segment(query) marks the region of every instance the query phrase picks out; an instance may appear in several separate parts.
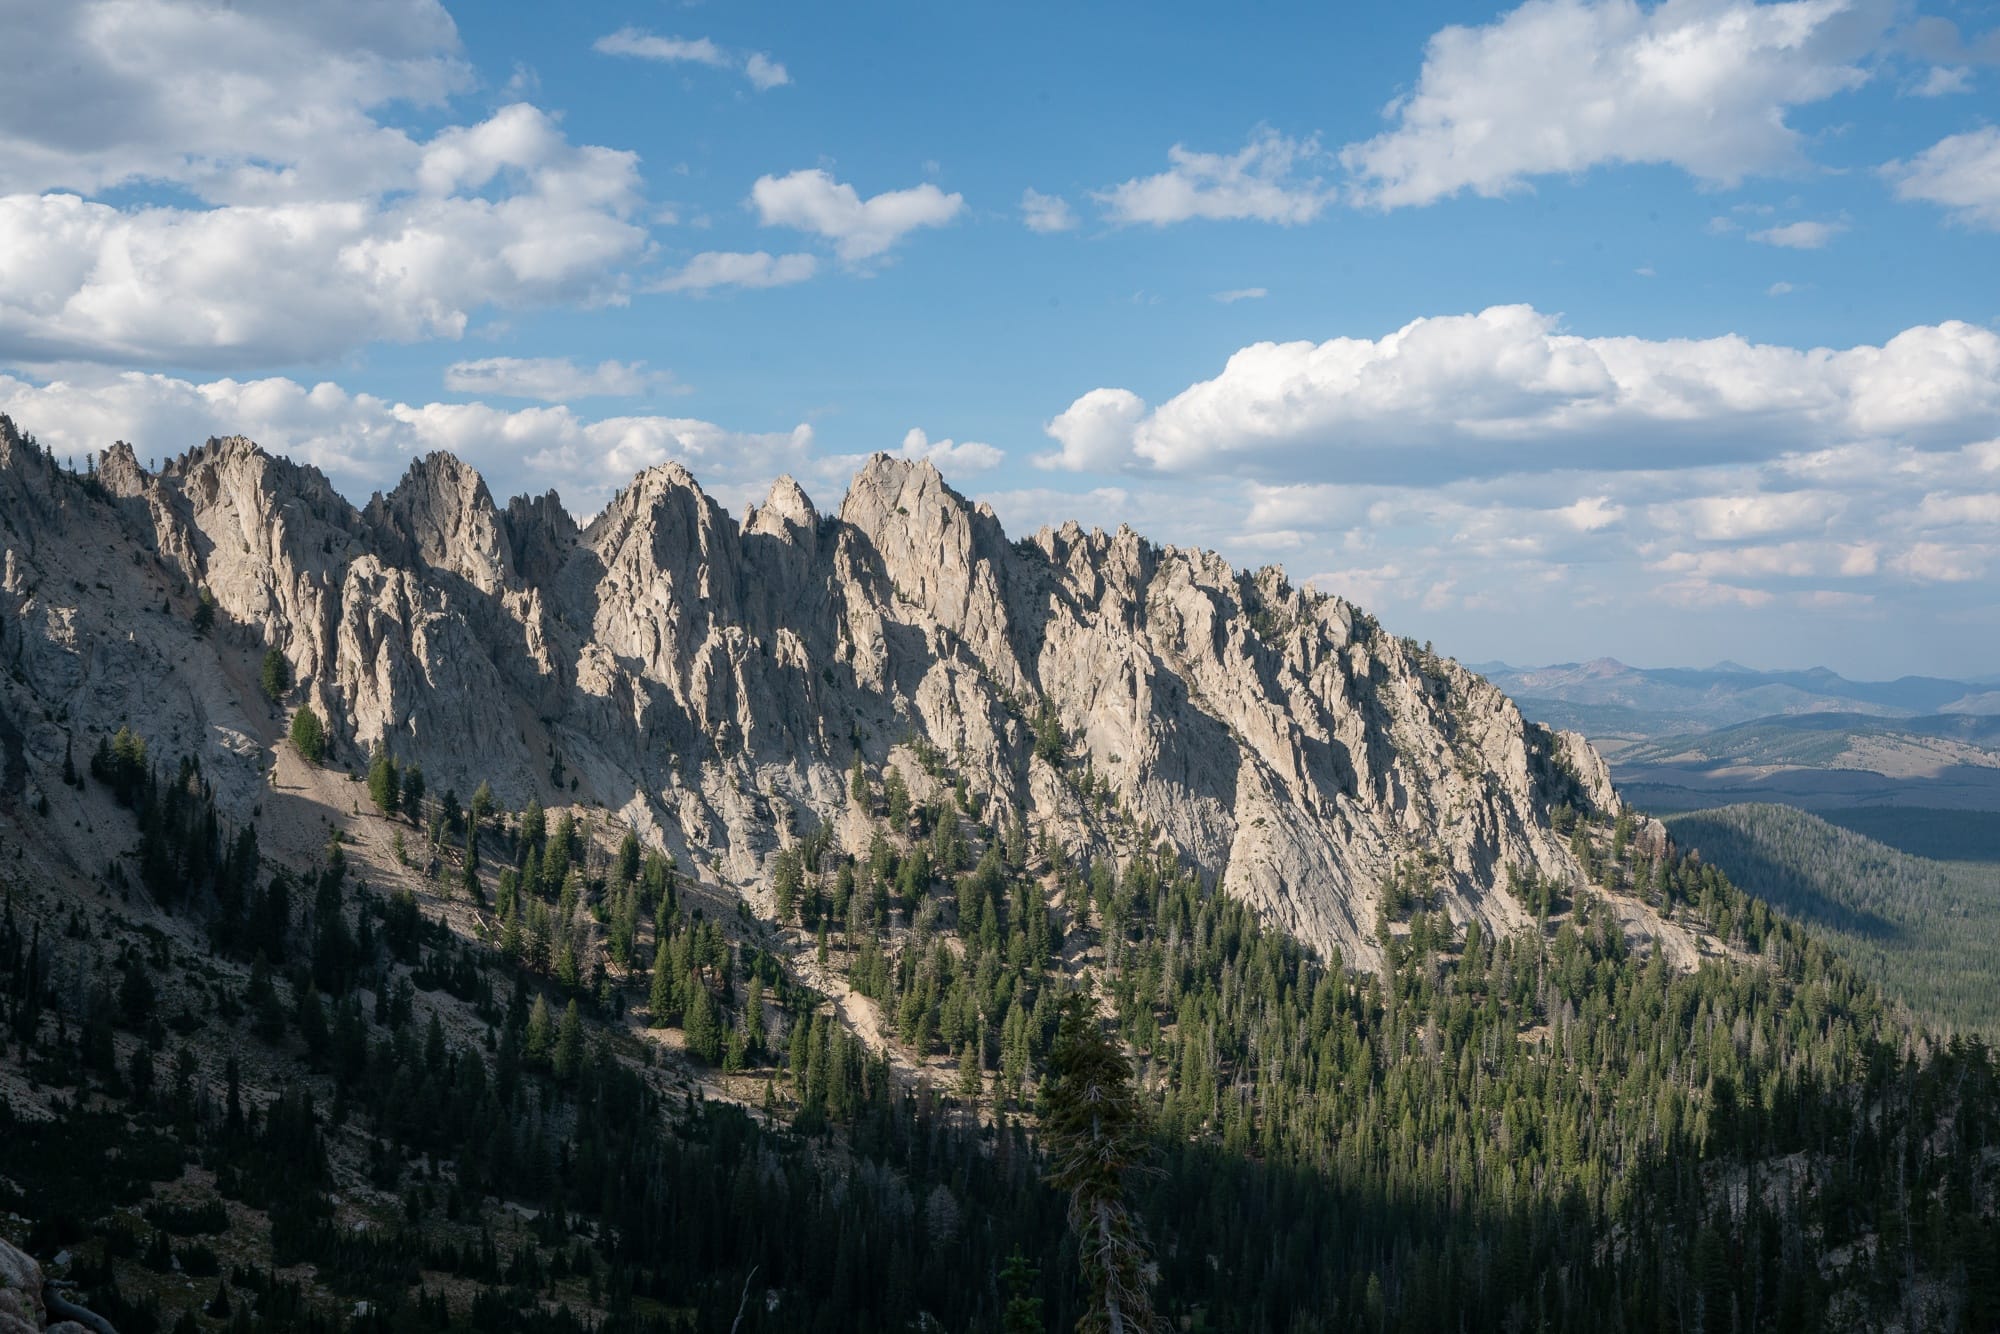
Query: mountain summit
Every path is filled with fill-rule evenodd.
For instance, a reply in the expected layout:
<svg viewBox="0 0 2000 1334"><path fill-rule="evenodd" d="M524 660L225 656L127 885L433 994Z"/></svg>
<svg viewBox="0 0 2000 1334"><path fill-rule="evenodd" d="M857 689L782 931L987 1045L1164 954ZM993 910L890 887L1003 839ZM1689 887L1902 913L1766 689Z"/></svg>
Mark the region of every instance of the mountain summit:
<svg viewBox="0 0 2000 1334"><path fill-rule="evenodd" d="M150 474L119 444L84 478L67 474L0 418L0 543L6 547L0 649L16 668L0 688L8 800L32 799L64 760L124 725L152 739L161 758L195 755L225 810L245 815L263 795L285 720L258 692L256 660L274 648L294 684L284 702L323 717L338 761L352 767L378 746L464 792L486 781L502 801L601 806L702 874L763 902L775 853L811 828L861 839L848 794L851 771L896 769L921 800L948 768L989 827L1023 826L1077 856L1121 858L1161 844L1323 954L1373 962L1380 888L1401 866L1423 864L1452 916L1509 931L1533 917L1504 887L1511 872L1570 881L1581 872L1551 813L1616 811L1605 764L1581 737L1533 725L1488 681L1385 629L1344 599L1292 586L1278 568L1239 572L1215 555L1069 525L1010 541L992 510L956 494L931 464L874 455L830 516L786 477L738 523L678 464L647 469L581 528L554 495L497 505L477 472L447 453L416 459L395 489L355 508L320 475L239 438L213 439ZM1670 931L1634 902L1627 925L1639 935Z"/></svg>

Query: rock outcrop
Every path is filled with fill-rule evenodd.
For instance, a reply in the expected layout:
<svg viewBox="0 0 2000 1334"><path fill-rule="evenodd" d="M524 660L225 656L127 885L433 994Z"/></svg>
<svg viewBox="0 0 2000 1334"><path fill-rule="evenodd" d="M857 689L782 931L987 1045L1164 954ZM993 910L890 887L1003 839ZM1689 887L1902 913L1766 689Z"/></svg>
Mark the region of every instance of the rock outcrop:
<svg viewBox="0 0 2000 1334"><path fill-rule="evenodd" d="M0 1239L0 1334L91 1334L95 1331L110 1331L112 1327L95 1314L75 1307L47 1285L42 1269L35 1259ZM47 1323L51 1313L58 1317L54 1323Z"/></svg>
<svg viewBox="0 0 2000 1334"><path fill-rule="evenodd" d="M843 827L850 766L899 766L921 794L940 765L983 799L982 819L1000 827L1019 819L1080 855L1121 857L1162 842L1309 944L1358 964L1374 959L1376 894L1397 867L1421 860L1453 916L1508 930L1530 919L1503 887L1509 867L1569 880L1581 874L1550 816L1560 804L1595 813L1618 808L1603 762L1580 737L1544 731L1477 675L1385 630L1344 599L1292 586L1278 569L1239 572L1213 554L1069 526L1010 541L992 511L955 494L931 465L875 455L831 517L787 477L738 523L677 464L647 470L581 530L553 495L496 505L478 474L446 454L417 460L397 488L356 509L317 474L239 439L213 440L150 474L120 445L90 479L62 473L0 418L0 539L7 565L0 605L0 736L19 757L13 800L125 722L145 733L161 757L196 754L225 805L253 807L285 717L257 694L255 662L268 645L284 654L297 684L284 709L310 704L330 722L337 764L356 765L378 743L424 766L434 791L489 781L503 801L602 802L694 865L753 888L781 842L823 822ZM1061 726L1061 757L1035 740L1045 714ZM203 597L214 603L206 636L193 629Z"/></svg>

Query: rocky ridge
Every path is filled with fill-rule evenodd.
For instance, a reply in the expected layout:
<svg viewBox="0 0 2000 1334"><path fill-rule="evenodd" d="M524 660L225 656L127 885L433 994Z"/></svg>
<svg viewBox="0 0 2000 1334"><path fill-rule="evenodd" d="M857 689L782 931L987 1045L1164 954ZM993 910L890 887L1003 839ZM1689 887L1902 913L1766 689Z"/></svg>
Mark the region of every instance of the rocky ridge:
<svg viewBox="0 0 2000 1334"><path fill-rule="evenodd" d="M1603 761L1578 735L1542 730L1480 676L1392 634L1344 599L1292 586L1277 568L1241 573L1215 555L1067 525L1011 542L991 509L957 495L931 465L875 455L827 515L788 477L737 522L677 464L648 469L581 527L552 495L497 505L477 473L448 454L416 459L395 489L355 508L319 475L240 438L214 439L151 473L120 443L86 476L68 474L0 417L0 804L29 805L109 732L129 723L165 757L197 755L224 808L244 817L264 799L288 709L308 704L329 721L337 763L357 766L377 743L424 767L435 790L490 782L502 802L602 805L695 868L758 899L773 853L818 824L849 829L849 769L896 767L920 796L949 773L980 798L985 823L1023 822L1080 855L1121 857L1161 841L1304 942L1359 965L1376 959L1375 906L1382 885L1398 868L1421 860L1452 917L1510 931L1533 919L1504 886L1509 868L1578 883L1583 873L1550 818L1560 804L1603 815L1620 808ZM268 645L283 653L296 685L279 710L257 692L256 660ZM1061 725L1061 756L1035 745L1044 712ZM1651 936L1662 924L1628 904L1627 929ZM191 628L204 589L215 615L206 636Z"/></svg>

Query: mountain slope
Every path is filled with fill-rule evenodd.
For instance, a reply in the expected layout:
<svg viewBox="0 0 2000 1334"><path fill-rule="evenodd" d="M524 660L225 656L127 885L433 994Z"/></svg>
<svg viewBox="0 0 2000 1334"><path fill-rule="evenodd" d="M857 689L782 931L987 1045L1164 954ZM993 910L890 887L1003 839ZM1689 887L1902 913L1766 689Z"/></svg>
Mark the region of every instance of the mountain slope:
<svg viewBox="0 0 2000 1334"><path fill-rule="evenodd" d="M1845 1327L1985 1327L1999 1306L1995 1068L1981 1047L1936 1048L1822 943L1620 808L1589 748L1526 725L1494 691L1337 603L1136 539L1065 530L1013 545L926 469L871 463L833 520L789 485L736 525L674 469L647 473L586 527L550 497L495 507L474 474L440 457L361 510L243 442L215 442L148 478L118 449L91 475L62 474L19 438L0 438L0 661L0 1225L125 1329L530 1330L538 1334L1076 1327L1076 1246L1041 1161L1065 1013L1107 1034L1144 1132L1118 1188L1153 1244L1158 1308L1173 1328L1581 1330ZM281 737L311 707L329 718L333 751Z"/></svg>
<svg viewBox="0 0 2000 1334"><path fill-rule="evenodd" d="M1762 804L1721 807L1667 818L1675 839L1725 870L1737 885L1831 937L1862 972L1942 1028L2000 1036L2000 994L1994 986L1994 958L2000 951L2000 862L1942 862L1909 855L1788 806Z"/></svg>
<svg viewBox="0 0 2000 1334"><path fill-rule="evenodd" d="M896 766L921 787L918 745L953 758L993 824L1026 819L1077 855L1113 851L1102 798L1302 941L1368 961L1379 886L1406 859L1431 854L1445 870L1450 911L1505 932L1528 919L1499 887L1507 868L1563 879L1577 869L1550 811L1616 812L1606 767L1580 738L1533 727L1487 682L1388 634L1346 602L1291 587L1276 570L1241 575L1211 555L1068 527L1009 543L991 512L952 493L932 467L876 456L856 478L836 517L823 516L788 478L738 525L677 465L648 470L582 529L553 496L496 506L478 476L447 455L417 460L398 488L356 511L318 476L237 439L212 441L149 476L122 445L78 486L0 422L0 481L7 563L0 609L11 629L14 784L127 722L169 747L197 745L224 809L239 816L255 802L279 724L251 687L250 655L274 646L349 765L380 744L463 791L484 780L511 806L533 795L600 805L708 875L761 893L783 834L843 820L849 769ZM195 642L185 627L202 599L213 599L215 648ZM1036 745L1044 708L1064 744Z"/></svg>

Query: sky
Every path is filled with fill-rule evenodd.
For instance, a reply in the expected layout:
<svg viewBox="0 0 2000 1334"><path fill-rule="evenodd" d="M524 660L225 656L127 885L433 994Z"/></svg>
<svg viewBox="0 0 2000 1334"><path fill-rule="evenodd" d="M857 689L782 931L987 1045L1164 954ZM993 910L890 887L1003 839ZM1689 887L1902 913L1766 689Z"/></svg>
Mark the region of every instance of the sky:
<svg viewBox="0 0 2000 1334"><path fill-rule="evenodd" d="M1019 536L1071 518L1286 571L1461 659L1526 664L1615 656L1642 665L1830 666L1855 677L2000 674L2000 3L1533 0L1521 6L524 3L0 0L0 409L59 453L82 457L124 438L148 461L235 432L318 467L357 502L436 448L472 461L498 496L554 489L586 516L642 468L677 459L737 514L788 472L829 512L868 453L926 457Z"/></svg>

